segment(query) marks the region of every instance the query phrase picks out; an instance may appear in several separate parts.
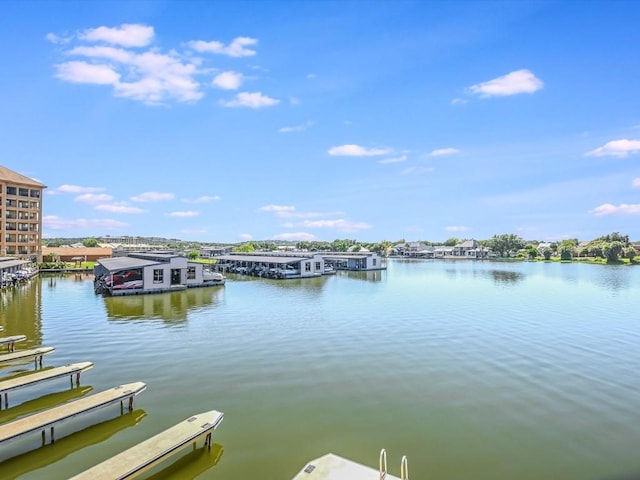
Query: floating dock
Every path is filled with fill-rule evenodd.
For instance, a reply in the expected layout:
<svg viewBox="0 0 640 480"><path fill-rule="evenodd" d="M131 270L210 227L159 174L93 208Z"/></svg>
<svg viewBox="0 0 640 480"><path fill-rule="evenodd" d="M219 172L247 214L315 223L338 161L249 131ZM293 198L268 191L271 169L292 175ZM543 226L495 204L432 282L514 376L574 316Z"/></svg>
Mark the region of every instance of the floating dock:
<svg viewBox="0 0 640 480"><path fill-rule="evenodd" d="M223 413L213 410L191 417L123 452L73 477L72 480L99 480L130 479L141 474L180 450L201 436L206 435L205 445L211 448L211 441L212 431L216 429L223 419Z"/></svg>
<svg viewBox="0 0 640 480"><path fill-rule="evenodd" d="M4 354L0 354L0 363L9 362L18 360L22 360L28 358L34 358L35 363L41 367L42 367L42 357L47 354L55 351L55 347L40 347L35 349L18 351L12 353Z"/></svg>
<svg viewBox="0 0 640 480"><path fill-rule="evenodd" d="M0 337L0 345L7 345L7 348L9 352L13 352L15 349L15 343L26 340L26 335L13 335L15 336L4 337Z"/></svg>
<svg viewBox="0 0 640 480"><path fill-rule="evenodd" d="M90 412L120 401L122 408L124 399L129 399L129 410L133 410L133 398L146 389L146 384L142 382L135 383L126 384L65 404L4 424L0 425L0 444L23 436L36 431L41 431L43 446L46 442L46 429L50 429L51 442L55 442L54 427L59 424L82 414Z"/></svg>
<svg viewBox="0 0 640 480"><path fill-rule="evenodd" d="M327 454L311 461L291 480L402 480L398 477L392 476L386 472L386 452L382 450L380 456L380 467L378 470L339 456L332 453ZM401 466L402 474L402 479L408 480L406 457L403 457Z"/></svg>
<svg viewBox="0 0 640 480"><path fill-rule="evenodd" d="M9 391L36 384L42 382L68 376L70 377L71 385L73 387L73 376L76 375L76 385L79 385L81 372L87 371L93 367L93 363L89 362L80 362L82 363L69 364L65 366L46 370L6 380L0 381L0 397L4 396L4 407L8 408L8 393ZM0 408L2 408L2 403L0 399Z"/></svg>

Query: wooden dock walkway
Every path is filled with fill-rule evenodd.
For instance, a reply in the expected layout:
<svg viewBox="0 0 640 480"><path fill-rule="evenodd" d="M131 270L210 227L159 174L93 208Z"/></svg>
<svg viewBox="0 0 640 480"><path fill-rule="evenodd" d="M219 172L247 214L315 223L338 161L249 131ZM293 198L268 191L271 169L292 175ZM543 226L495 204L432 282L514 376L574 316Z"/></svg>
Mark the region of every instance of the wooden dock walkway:
<svg viewBox="0 0 640 480"><path fill-rule="evenodd" d="M206 435L205 443L210 449L212 431L218 427L223 418L223 413L214 410L195 415L111 458L73 477L72 480L99 480L130 479L141 474L180 450L201 436Z"/></svg>
<svg viewBox="0 0 640 480"><path fill-rule="evenodd" d="M23 436L36 431L41 431L43 446L46 442L46 429L50 429L52 444L55 440L53 427L65 421L85 413L119 402L123 405L125 399L129 399L129 410L133 410L133 398L146 389L146 384L141 381L123 385L77 400L25 417L0 425L0 444Z"/></svg>
<svg viewBox="0 0 640 480"><path fill-rule="evenodd" d="M12 335L14 336L4 337L0 337L0 345L7 345L7 348L9 352L13 352L15 349L15 343L26 340L26 335Z"/></svg>
<svg viewBox="0 0 640 480"><path fill-rule="evenodd" d="M80 373L86 371L93 367L93 362L80 362L82 363L69 364L65 366L46 370L6 380L0 381L0 397L4 395L4 407L8 408L8 393L9 391L62 377L69 376L73 387L73 377L76 376L76 385L80 384ZM0 398L0 409L2 408L2 403Z"/></svg>
<svg viewBox="0 0 640 480"><path fill-rule="evenodd" d="M388 480L400 480L400 478L386 473L386 455L383 475L379 470L358 463L331 453L310 461L292 480L379 480L383 479Z"/></svg>
<svg viewBox="0 0 640 480"><path fill-rule="evenodd" d="M41 347L34 349L17 351L10 353L4 354L0 354L0 363L15 361L33 357L37 367L38 363L42 368L42 357L47 354L55 351L55 347Z"/></svg>

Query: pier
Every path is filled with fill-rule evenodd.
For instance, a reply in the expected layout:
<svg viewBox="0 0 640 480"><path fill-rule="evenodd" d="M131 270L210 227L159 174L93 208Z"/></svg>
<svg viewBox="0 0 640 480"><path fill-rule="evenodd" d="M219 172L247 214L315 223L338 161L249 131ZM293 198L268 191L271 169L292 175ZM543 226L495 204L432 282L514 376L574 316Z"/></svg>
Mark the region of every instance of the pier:
<svg viewBox="0 0 640 480"><path fill-rule="evenodd" d="M76 376L76 385L79 385L81 372L87 371L93 367L93 363L89 362L84 362L66 365L62 367L54 368L6 380L0 381L0 397L4 396L4 408L8 408L8 392L13 390L32 385L42 382L68 376L70 377L71 384L73 387L73 377ZM2 408L2 403L0 400L0 408Z"/></svg>
<svg viewBox="0 0 640 480"><path fill-rule="evenodd" d="M315 459L309 462L292 480L409 480L407 461L406 457L402 457L401 464L401 477L394 476L387 473L387 467L386 452L384 449L380 452L379 465L379 469L375 469L331 453Z"/></svg>
<svg viewBox="0 0 640 480"><path fill-rule="evenodd" d="M193 442L195 448L195 440L206 434L204 445L211 449L212 431L218 427L223 418L223 413L213 410L193 416L97 465L73 477L72 480L99 480L128 479L136 477L187 446Z"/></svg>
<svg viewBox="0 0 640 480"><path fill-rule="evenodd" d="M115 403L120 402L122 410L124 400L129 399L129 410L133 410L133 398L146 389L146 385L143 381L119 386L72 402L0 425L0 445L5 442L13 440L33 432L41 431L42 437L42 444L46 445L46 430L50 429L51 442L55 442L55 426L82 414L90 412Z"/></svg>
<svg viewBox="0 0 640 480"><path fill-rule="evenodd" d="M42 367L43 360L43 356L56 350L54 347L40 347L35 349L17 351L10 353L4 354L0 354L0 363L10 362L15 361L21 360L29 358L34 358L36 365Z"/></svg>
<svg viewBox="0 0 640 480"><path fill-rule="evenodd" d="M10 353L11 352L15 351L15 343L26 340L26 335L12 335L14 336L4 337L0 337L0 345L7 345L7 349Z"/></svg>

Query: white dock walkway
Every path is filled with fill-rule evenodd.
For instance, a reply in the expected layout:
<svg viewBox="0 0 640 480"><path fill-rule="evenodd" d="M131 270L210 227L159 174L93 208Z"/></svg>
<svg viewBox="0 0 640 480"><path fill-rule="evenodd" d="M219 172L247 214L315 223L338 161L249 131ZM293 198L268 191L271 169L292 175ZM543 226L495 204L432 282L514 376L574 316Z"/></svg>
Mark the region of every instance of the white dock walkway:
<svg viewBox="0 0 640 480"><path fill-rule="evenodd" d="M123 452L73 477L72 480L117 480L134 478L193 442L198 438L206 434L205 445L211 447L211 439L212 431L216 429L223 419L223 413L214 410L191 417Z"/></svg>
<svg viewBox="0 0 640 480"><path fill-rule="evenodd" d="M26 340L26 335L12 335L14 336L4 337L0 337L0 345L7 345L7 348L9 352L13 352L15 349L15 343Z"/></svg>
<svg viewBox="0 0 640 480"><path fill-rule="evenodd" d="M80 362L82 363L69 364L65 366L46 370L6 380L0 381L0 397L4 396L4 407L8 408L8 393L9 391L62 377L69 376L73 387L73 376L76 375L76 385L79 385L81 372L87 371L93 367L93 362ZM2 403L0 400L0 408L2 408Z"/></svg>
<svg viewBox="0 0 640 480"><path fill-rule="evenodd" d="M34 349L17 351L10 353L4 354L0 354L0 363L8 362L30 358L34 358L36 365L42 366L42 357L47 354L55 351L55 347L41 347Z"/></svg>
<svg viewBox="0 0 640 480"><path fill-rule="evenodd" d="M133 410L133 397L146 389L146 384L142 382L137 382L123 385L77 400L4 424L0 425L0 444L23 436L36 431L42 431L43 446L46 442L45 430L50 428L51 436L51 442L55 442L54 427L65 421L85 413L119 402L129 399L129 409Z"/></svg>
<svg viewBox="0 0 640 480"><path fill-rule="evenodd" d="M310 461L292 480L382 480L400 480L399 478L388 474L381 476L380 471L376 469L366 466L331 453Z"/></svg>

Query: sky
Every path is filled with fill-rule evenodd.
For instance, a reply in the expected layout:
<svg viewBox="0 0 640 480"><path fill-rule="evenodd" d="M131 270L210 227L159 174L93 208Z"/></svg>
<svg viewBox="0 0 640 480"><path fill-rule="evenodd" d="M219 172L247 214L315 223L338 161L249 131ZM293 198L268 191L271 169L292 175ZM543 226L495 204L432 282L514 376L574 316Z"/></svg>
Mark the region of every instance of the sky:
<svg viewBox="0 0 640 480"><path fill-rule="evenodd" d="M7 1L0 2L0 164L47 185L43 199L43 237L153 236L214 243L273 240L445 241L451 237L480 240L507 233L538 241L590 240L615 231L640 241L640 2L634 1L310 1Z"/></svg>

